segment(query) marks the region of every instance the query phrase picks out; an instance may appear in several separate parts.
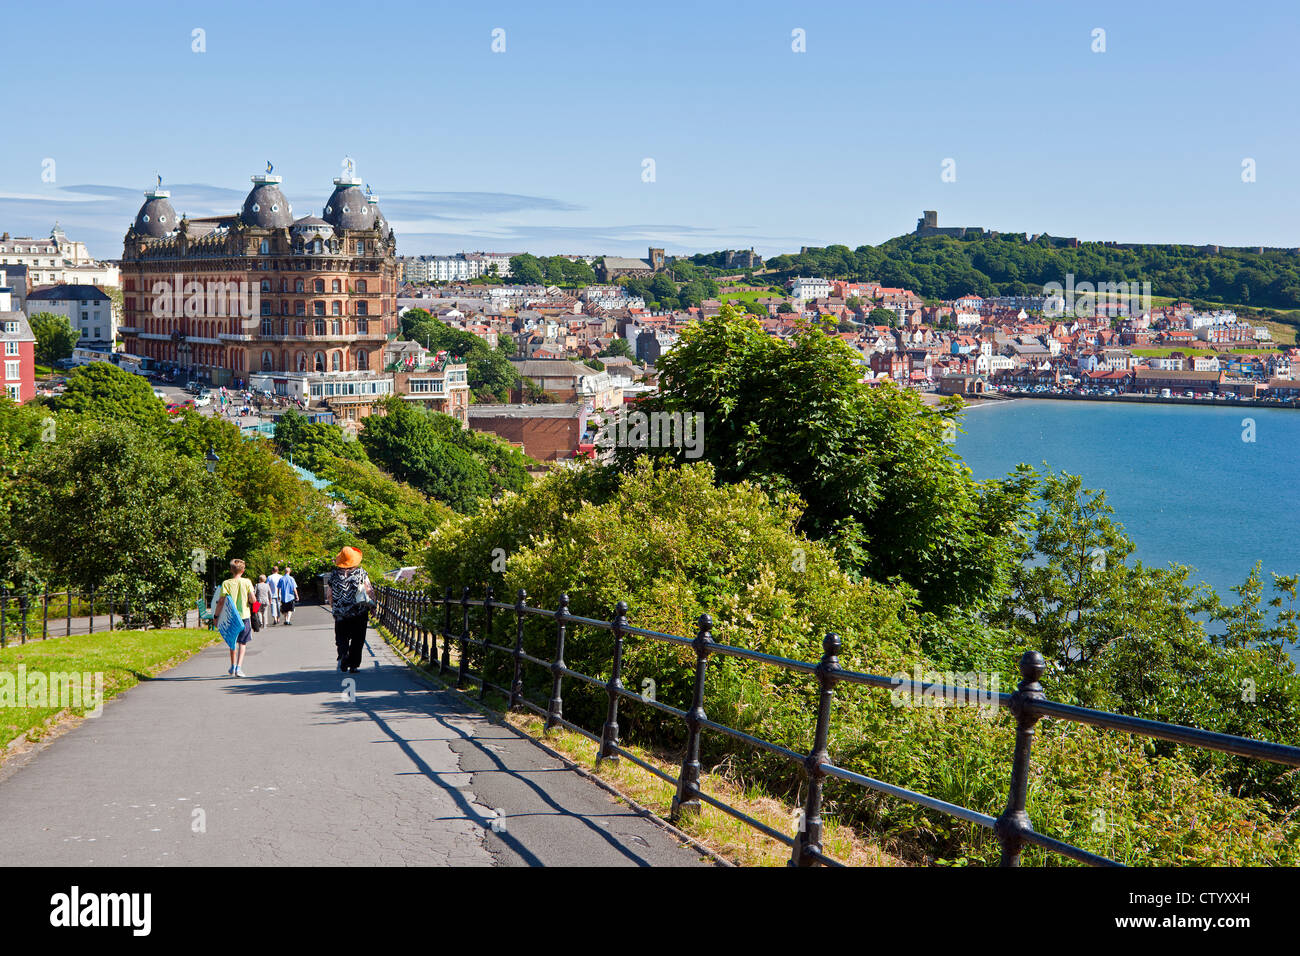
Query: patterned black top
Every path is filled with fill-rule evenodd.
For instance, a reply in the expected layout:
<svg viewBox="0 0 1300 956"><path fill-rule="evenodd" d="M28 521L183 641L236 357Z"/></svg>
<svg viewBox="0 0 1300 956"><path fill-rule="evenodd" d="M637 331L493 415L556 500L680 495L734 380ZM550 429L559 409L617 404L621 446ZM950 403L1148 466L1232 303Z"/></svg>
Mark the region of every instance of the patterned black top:
<svg viewBox="0 0 1300 956"><path fill-rule="evenodd" d="M367 573L360 567L348 569L335 568L330 575L328 585L330 589L332 614L336 620L356 617L368 613L370 605L366 590L369 581Z"/></svg>

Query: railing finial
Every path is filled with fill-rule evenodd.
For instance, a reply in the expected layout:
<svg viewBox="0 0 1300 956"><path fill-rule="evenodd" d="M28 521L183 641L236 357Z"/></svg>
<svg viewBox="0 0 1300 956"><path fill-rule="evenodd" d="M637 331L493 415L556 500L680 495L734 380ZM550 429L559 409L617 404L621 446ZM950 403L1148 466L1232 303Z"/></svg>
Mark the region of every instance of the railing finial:
<svg viewBox="0 0 1300 956"><path fill-rule="evenodd" d="M1010 708L1017 722L1011 786L1007 804L1003 812L997 819L994 830L1002 846L1001 867L1018 867L1024 842L1023 833L1032 830L1032 823L1026 810L1030 755L1035 725L1040 716L1026 707L1026 703L1043 699L1045 694L1039 680L1046 671L1046 662L1038 651L1027 651L1020 657L1019 668L1022 680L1011 697Z"/></svg>

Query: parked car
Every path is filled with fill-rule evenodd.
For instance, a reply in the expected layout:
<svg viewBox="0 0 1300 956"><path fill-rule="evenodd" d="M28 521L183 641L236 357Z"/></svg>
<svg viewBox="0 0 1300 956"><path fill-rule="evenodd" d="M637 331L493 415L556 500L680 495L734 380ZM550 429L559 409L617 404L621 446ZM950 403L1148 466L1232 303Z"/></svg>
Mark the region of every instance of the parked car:
<svg viewBox="0 0 1300 956"><path fill-rule="evenodd" d="M205 391L197 395L190 404L194 405L196 407L205 407L210 405L212 400L210 393Z"/></svg>
<svg viewBox="0 0 1300 956"><path fill-rule="evenodd" d="M194 401L191 400L179 403L168 403L167 410L169 414L177 414L188 408L195 408Z"/></svg>

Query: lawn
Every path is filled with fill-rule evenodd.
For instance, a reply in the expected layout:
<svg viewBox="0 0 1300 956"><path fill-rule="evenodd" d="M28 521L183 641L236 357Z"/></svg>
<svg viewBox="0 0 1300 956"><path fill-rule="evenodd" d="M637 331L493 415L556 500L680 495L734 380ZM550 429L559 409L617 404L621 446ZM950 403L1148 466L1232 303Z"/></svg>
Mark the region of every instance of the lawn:
<svg viewBox="0 0 1300 956"><path fill-rule="evenodd" d="M769 290L759 291L734 291L724 288L719 291L718 299L723 302L738 301L757 305L757 299L777 297L781 294Z"/></svg>
<svg viewBox="0 0 1300 956"><path fill-rule="evenodd" d="M82 686L93 690L97 685L94 675L101 674L104 700L111 698L172 665L179 663L217 639L212 631L193 629L115 631L15 644L0 650L0 748L4 748L20 735L37 740L50 729L64 710L81 717L94 704L84 701L85 706L73 710L60 706L63 701L45 700L43 706L18 706L25 701L32 705L37 685L48 681L50 674L75 674L83 681ZM27 695L20 695L17 685L20 673L26 678ZM46 675L45 681L32 682L36 674Z"/></svg>

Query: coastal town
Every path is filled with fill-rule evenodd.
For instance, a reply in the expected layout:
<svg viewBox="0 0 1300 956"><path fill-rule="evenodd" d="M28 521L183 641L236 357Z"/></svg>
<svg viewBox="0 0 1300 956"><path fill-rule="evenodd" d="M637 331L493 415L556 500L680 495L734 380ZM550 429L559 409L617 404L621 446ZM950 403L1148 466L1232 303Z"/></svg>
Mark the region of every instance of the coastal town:
<svg viewBox="0 0 1300 956"><path fill-rule="evenodd" d="M583 254L539 258L519 251L403 256L374 194L354 175L335 179L320 216L293 217L278 175L251 176L252 188L238 214L204 218L178 217L161 185L149 191L126 235L121 259L98 261L56 224L47 238L0 236L0 312L4 313L5 392L15 402L58 391L68 367L104 360L156 380L169 407L227 405L225 388L242 391L240 423L250 434L270 434L276 417L292 406L317 422L336 423L353 432L391 396L455 417L464 428L495 434L541 462L595 457L599 429L617 410L655 391L659 365L689 323L709 319L728 306L745 311L771 336L784 340L801 327L818 326L856 352L864 383L917 390L931 403L953 394L972 402L1024 397L1146 401L1293 404L1300 398L1300 349L1275 343L1270 327L1241 319L1232 309L1200 310L1187 301L1152 306L1148 296L1096 294L1084 283L1033 295L927 300L908 288L816 276L776 277L752 249L681 258L651 246L644 258ZM465 358L403 333L415 316L473 337L508 361L513 380L505 392L482 393ZM37 375L33 319L64 316L75 338L71 353ZM926 212L917 229L936 230L934 212Z"/></svg>

